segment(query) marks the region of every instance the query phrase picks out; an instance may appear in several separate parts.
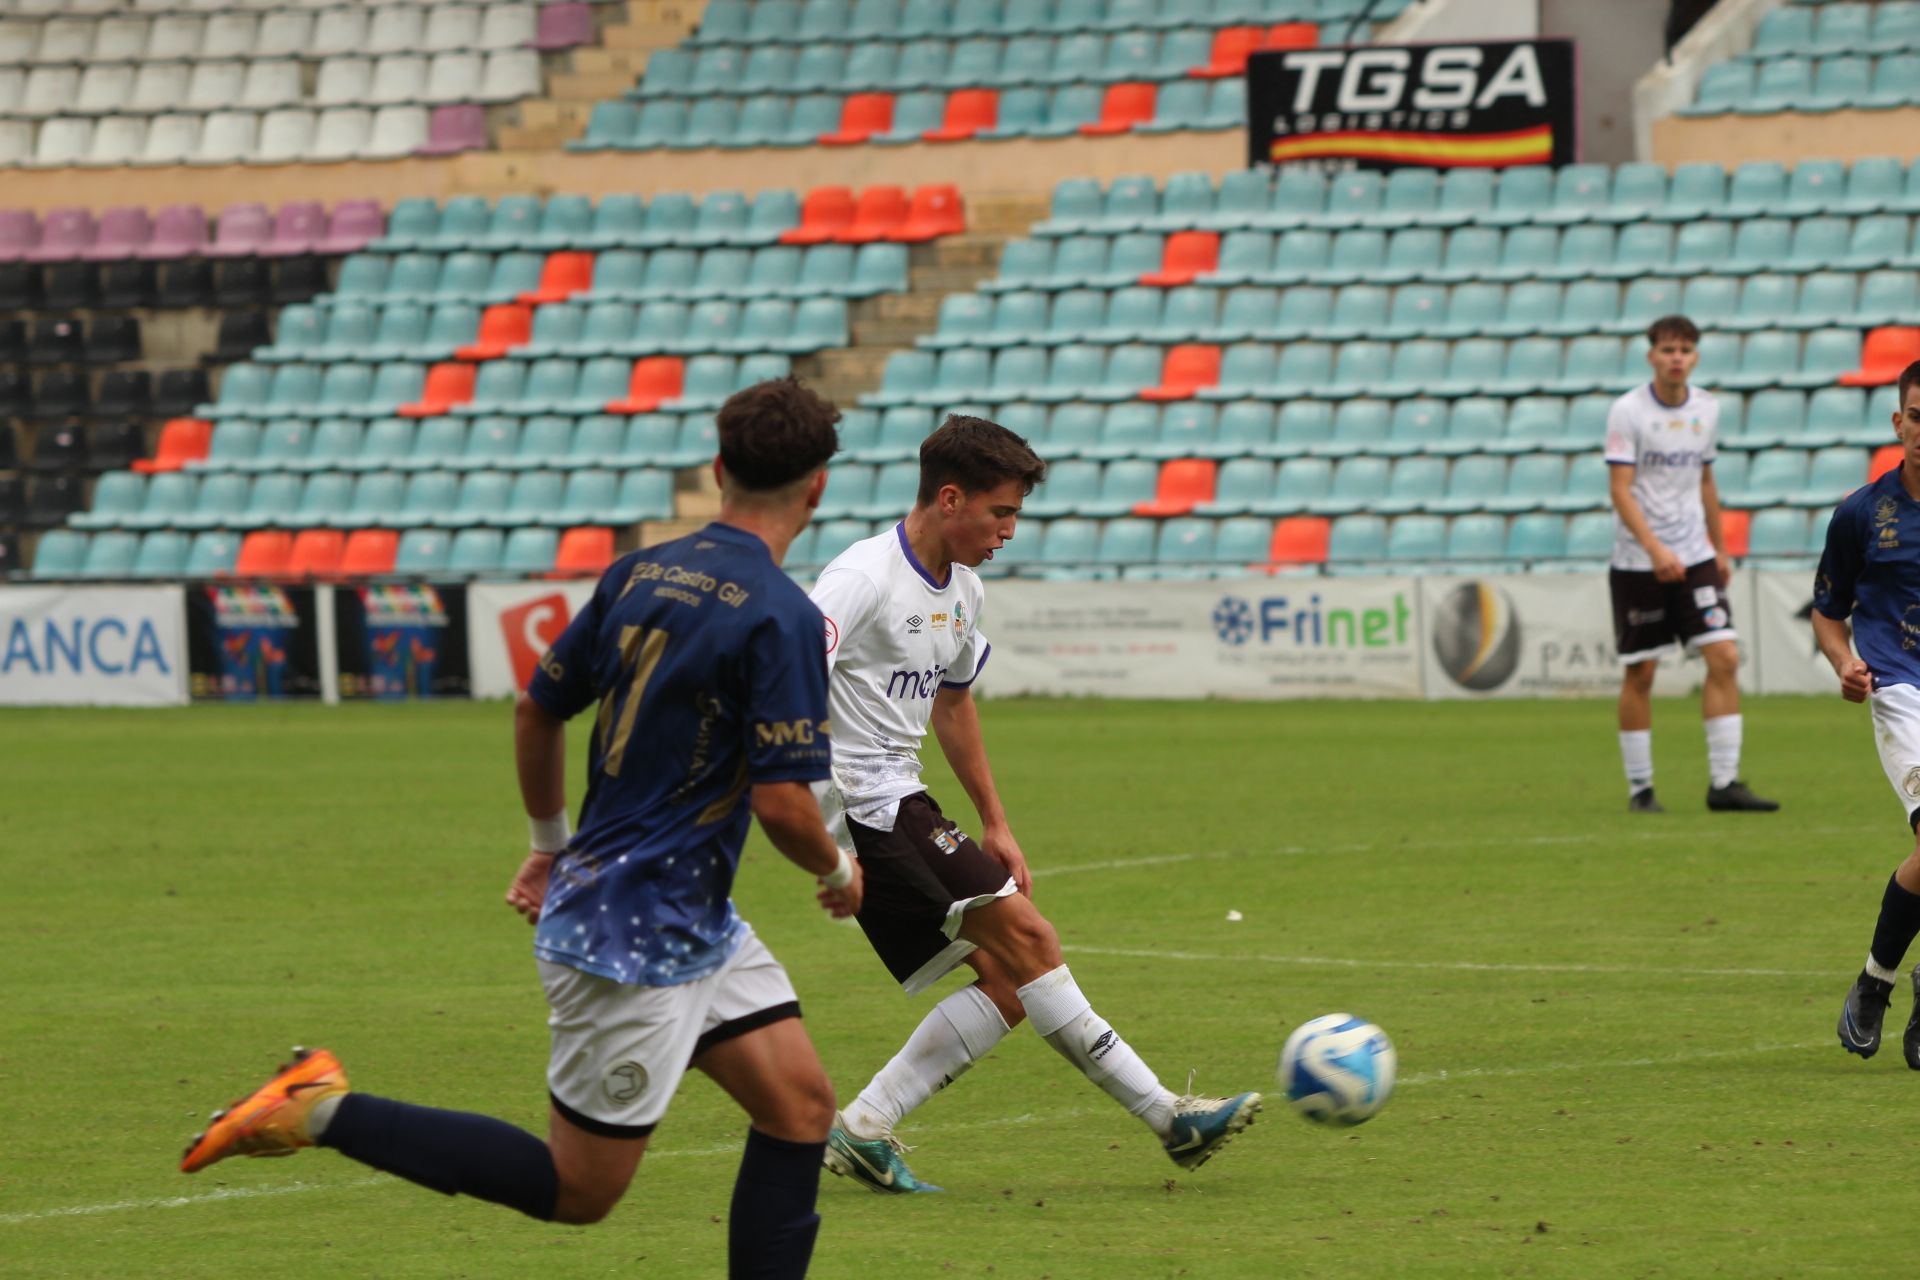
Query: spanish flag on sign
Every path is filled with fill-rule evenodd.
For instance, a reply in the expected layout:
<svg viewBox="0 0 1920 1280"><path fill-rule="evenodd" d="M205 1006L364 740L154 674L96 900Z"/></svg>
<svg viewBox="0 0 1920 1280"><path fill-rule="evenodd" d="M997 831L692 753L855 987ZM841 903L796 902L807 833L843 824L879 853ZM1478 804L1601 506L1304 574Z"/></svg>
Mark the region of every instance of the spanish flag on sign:
<svg viewBox="0 0 1920 1280"><path fill-rule="evenodd" d="M1297 135L1273 140L1269 156L1274 163L1327 158L1375 159L1410 165L1441 167L1494 167L1551 163L1553 155L1553 127L1545 124L1511 132L1468 134L1419 132L1342 131Z"/></svg>

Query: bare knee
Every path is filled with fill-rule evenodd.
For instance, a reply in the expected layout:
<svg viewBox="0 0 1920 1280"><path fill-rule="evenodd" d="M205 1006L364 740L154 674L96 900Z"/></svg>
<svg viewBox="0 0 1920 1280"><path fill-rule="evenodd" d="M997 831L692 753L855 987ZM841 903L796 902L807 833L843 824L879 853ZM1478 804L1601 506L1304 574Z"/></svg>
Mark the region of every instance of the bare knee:
<svg viewBox="0 0 1920 1280"><path fill-rule="evenodd" d="M590 1225L604 1220L618 1203L624 1194L625 1186L610 1188L603 1183L587 1184L570 1184L563 1181L557 1194L553 1221L569 1225Z"/></svg>
<svg viewBox="0 0 1920 1280"><path fill-rule="evenodd" d="M753 1128L772 1137L796 1143L814 1143L826 1141L831 1130L837 1106L831 1082L824 1071L815 1071L782 1082L779 1090L748 1113Z"/></svg>
<svg viewBox="0 0 1920 1280"><path fill-rule="evenodd" d="M993 1004L1007 1026L1011 1028L1018 1026L1027 1015L1018 995L1018 986L1004 970L996 966L990 974L983 972L976 986Z"/></svg>
<svg viewBox="0 0 1920 1280"><path fill-rule="evenodd" d="M1739 664L1737 651L1732 644L1709 646L1703 653L1709 679L1728 680L1736 678Z"/></svg>
<svg viewBox="0 0 1920 1280"><path fill-rule="evenodd" d="M1058 936L1052 925L1025 898L1006 898L983 910L978 920L970 920L964 935L989 954L1004 969L1006 980L1021 986L1062 963Z"/></svg>
<svg viewBox="0 0 1920 1280"><path fill-rule="evenodd" d="M1636 694L1646 695L1651 692L1657 669L1657 662L1645 661L1626 666L1623 671L1623 687Z"/></svg>

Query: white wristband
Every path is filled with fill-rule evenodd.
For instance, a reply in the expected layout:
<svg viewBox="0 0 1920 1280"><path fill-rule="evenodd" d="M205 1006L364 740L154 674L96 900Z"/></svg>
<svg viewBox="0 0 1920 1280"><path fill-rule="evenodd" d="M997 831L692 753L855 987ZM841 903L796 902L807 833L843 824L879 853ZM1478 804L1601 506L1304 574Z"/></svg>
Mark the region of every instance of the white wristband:
<svg viewBox="0 0 1920 1280"><path fill-rule="evenodd" d="M571 827L568 812L564 809L558 813L545 819L529 818L530 848L537 852L554 854L565 850L571 835Z"/></svg>
<svg viewBox="0 0 1920 1280"><path fill-rule="evenodd" d="M820 882L828 888L837 889L845 887L850 883L853 877L853 862L845 850L839 851L839 862L833 871L820 877Z"/></svg>

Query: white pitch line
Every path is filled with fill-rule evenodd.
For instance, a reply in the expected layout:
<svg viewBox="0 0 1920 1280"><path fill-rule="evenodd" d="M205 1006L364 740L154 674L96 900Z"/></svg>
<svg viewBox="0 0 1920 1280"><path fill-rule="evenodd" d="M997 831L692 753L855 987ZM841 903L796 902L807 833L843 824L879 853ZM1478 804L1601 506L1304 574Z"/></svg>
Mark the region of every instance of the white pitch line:
<svg viewBox="0 0 1920 1280"><path fill-rule="evenodd" d="M1828 1041L1758 1045L1608 1061L1562 1062L1510 1067L1479 1067L1416 1073L1398 1078L1397 1087L1418 1087L1487 1078L1505 1078L1572 1071L1605 1071L1686 1064L1692 1062L1756 1056L1824 1047ZM400 1181L384 1174L355 1180L328 1184L300 1183L254 1188L224 1188L203 1194L64 1207L0 1215L0 1225L15 1225L56 1219L148 1210L181 1208L230 1200L283 1196L318 1191L357 1190ZM969 1130L1057 1122L1102 1113L1106 1108L1073 1108L1044 1115L1022 1114L944 1128ZM733 1144L650 1153L643 1164L669 1158L705 1158L737 1155L741 1147ZM911 1125L903 1131L916 1132L927 1126Z"/></svg>
<svg viewBox="0 0 1920 1280"><path fill-rule="evenodd" d="M1062 944L1063 952L1152 960L1332 967L1354 969L1404 969L1479 972L1603 974L1687 977L1769 977L1813 978L1833 976L1830 971L1806 971L1754 968L1680 968L1570 963L1559 964L1417 961L1308 956L1208 953L1162 950L1115 948Z"/></svg>

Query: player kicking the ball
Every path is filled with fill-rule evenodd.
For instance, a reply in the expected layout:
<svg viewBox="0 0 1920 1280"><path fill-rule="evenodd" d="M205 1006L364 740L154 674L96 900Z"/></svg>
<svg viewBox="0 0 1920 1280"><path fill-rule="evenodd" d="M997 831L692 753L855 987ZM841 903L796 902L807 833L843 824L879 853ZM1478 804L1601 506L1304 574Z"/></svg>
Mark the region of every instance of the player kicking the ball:
<svg viewBox="0 0 1920 1280"><path fill-rule="evenodd" d="M856 917L877 954L909 995L917 994L965 962L979 979L938 1002L895 1056L836 1119L825 1158L828 1168L884 1194L939 1190L915 1178L892 1135L902 1118L981 1059L1023 1018L1066 1059L1154 1132L1177 1165L1195 1169L1250 1123L1261 1104L1256 1092L1227 1098L1177 1097L1092 1007L1063 961L1056 932L1030 900L1031 877L992 780L971 688L991 650L979 627L984 591L974 569L1012 536L1022 502L1046 470L1024 439L991 421L955 415L922 443L917 504L901 523L848 549L825 568L812 594L826 618L833 739L831 783L820 788L828 828L857 855L865 878L865 903ZM947 817L922 784L919 750L929 724L983 824L976 842Z"/></svg>
<svg viewBox="0 0 1920 1280"><path fill-rule="evenodd" d="M1902 371L1894 427L1903 452L1903 465L1847 496L1833 513L1815 583L1812 620L1817 642L1839 678L1843 697L1852 702L1869 702L1882 767L1906 809L1910 830L1920 826L1920 656L1914 649L1908 612L1920 595L1920 361ZM1885 888L1866 963L1846 999L1838 1025L1839 1041L1847 1051L1869 1059L1880 1047L1882 1024L1899 968L1920 927L1920 839L1899 865ZM1917 1001L1903 1036L1906 1065L1920 1071L1920 966L1913 973Z"/></svg>
<svg viewBox="0 0 1920 1280"><path fill-rule="evenodd" d="M733 396L718 413L720 518L690 535L619 559L542 661L515 710L515 754L533 847L509 889L506 902L537 925L534 948L551 1013L550 1118L546 1141L491 1116L440 1110L352 1091L335 1055L316 1050L222 1113L189 1147L180 1167L189 1174L230 1156L285 1156L315 1144L441 1192L484 1198L545 1221L595 1223L621 1199L686 1070L700 1069L736 1100L751 1120L732 1200L728 1235L729 1275L764 1280L805 1275L819 1222L814 1203L835 1102L784 969L735 911L729 896L752 811L778 850L822 879L821 903L838 916L859 908L860 871L826 832L810 784L828 776L825 658L820 614L778 564L818 503L836 441L834 408L789 378L753 386ZM566 832L564 721L598 704L579 833Z"/></svg>
<svg viewBox="0 0 1920 1280"><path fill-rule="evenodd" d="M1714 811L1775 812L1779 804L1756 795L1738 778L1743 729L1738 682L1739 655L1726 590L1729 570L1713 467L1719 408L1714 396L1688 383L1698 360L1699 331L1685 316L1671 315L1654 321L1648 331L1651 382L1616 399L1608 414L1606 452L1617 535L1609 575L1617 649L1624 674L1618 701L1618 740L1628 784L1630 813L1665 812L1654 796L1651 736L1651 692L1660 655L1680 644L1697 650L1706 663L1702 708L1711 779L1705 806Z"/></svg>

